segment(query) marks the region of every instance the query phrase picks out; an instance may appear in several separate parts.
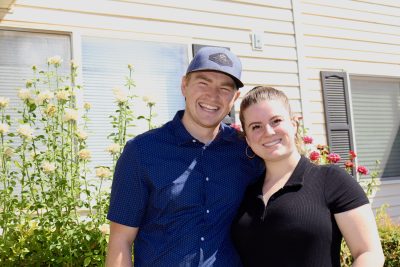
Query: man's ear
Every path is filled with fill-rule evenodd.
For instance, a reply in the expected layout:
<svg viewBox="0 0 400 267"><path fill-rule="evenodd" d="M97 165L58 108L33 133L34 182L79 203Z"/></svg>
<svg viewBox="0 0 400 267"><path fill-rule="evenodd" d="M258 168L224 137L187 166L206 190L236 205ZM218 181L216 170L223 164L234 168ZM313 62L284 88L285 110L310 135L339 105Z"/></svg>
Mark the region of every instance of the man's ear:
<svg viewBox="0 0 400 267"><path fill-rule="evenodd" d="M186 97L186 90L187 80L186 76L183 76L181 82L181 91L183 96Z"/></svg>
<svg viewBox="0 0 400 267"><path fill-rule="evenodd" d="M235 95L234 100L235 101L239 98L240 94L240 92L238 88L237 91Z"/></svg>

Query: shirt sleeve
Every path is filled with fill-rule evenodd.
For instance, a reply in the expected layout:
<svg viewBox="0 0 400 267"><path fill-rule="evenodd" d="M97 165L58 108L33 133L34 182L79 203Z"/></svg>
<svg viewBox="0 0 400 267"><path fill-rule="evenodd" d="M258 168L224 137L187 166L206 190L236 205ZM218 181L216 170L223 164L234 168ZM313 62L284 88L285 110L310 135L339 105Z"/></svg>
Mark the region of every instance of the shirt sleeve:
<svg viewBox="0 0 400 267"><path fill-rule="evenodd" d="M118 160L116 165L112 184L109 209L107 217L109 220L117 223L133 227L139 227L144 215L148 196L148 188L145 182L144 183L145 174L142 167L139 162L139 154L134 138L125 145L123 152Z"/></svg>
<svg viewBox="0 0 400 267"><path fill-rule="evenodd" d="M339 213L354 209L361 206L370 203L364 191L357 181L344 170L339 167L335 165L331 165L326 168L325 185L325 194L326 200L330 209L332 213Z"/></svg>

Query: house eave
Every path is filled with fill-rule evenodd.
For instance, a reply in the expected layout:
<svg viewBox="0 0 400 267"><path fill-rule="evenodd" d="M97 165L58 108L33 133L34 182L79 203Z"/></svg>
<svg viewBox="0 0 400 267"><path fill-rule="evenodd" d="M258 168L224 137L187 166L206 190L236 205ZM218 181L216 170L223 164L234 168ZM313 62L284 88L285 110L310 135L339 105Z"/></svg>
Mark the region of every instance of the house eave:
<svg viewBox="0 0 400 267"><path fill-rule="evenodd" d="M12 6L14 4L15 0L0 0L0 22L2 21L7 14L11 12Z"/></svg>

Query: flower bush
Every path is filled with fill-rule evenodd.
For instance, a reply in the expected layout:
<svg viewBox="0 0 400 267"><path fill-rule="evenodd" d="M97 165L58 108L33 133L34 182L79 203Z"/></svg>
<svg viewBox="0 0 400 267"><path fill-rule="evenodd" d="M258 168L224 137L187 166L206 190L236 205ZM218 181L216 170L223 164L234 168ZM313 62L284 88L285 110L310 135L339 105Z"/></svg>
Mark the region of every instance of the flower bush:
<svg viewBox="0 0 400 267"><path fill-rule="evenodd" d="M88 113L91 107L90 103L84 103L81 116L77 106L76 93L83 88L75 83L78 67L75 61L71 61L69 75L62 75L60 69L64 60L57 56L47 59L47 70L39 70L36 66L32 66L33 78L25 82L25 88L19 89L17 95L22 103L17 110L18 118L12 118L7 112L10 100L0 95L0 209L1 213L0 230L0 266L104 266L109 231L106 216L109 199L109 189L104 182L112 177L115 164L128 137L127 130L135 119L145 119L148 123L149 129L155 127L152 123L154 102L146 102L150 112L143 116L134 116L132 110L132 100L136 97L133 93L134 83L132 79L133 65L128 65L129 74L126 78L126 85L124 89L114 89L117 110L110 116L114 131L108 137L113 144L106 148L112 158L112 166L97 166L93 171L88 167L92 154L86 143L89 136L87 132Z"/></svg>

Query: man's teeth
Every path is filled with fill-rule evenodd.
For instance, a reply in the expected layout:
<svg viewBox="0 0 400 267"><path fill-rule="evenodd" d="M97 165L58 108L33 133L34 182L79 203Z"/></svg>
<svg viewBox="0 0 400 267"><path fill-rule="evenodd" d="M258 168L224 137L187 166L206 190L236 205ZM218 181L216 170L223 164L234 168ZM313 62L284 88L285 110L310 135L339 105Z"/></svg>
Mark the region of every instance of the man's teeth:
<svg viewBox="0 0 400 267"><path fill-rule="evenodd" d="M213 110L217 110L218 108L217 107L206 104L200 104L201 107L206 109Z"/></svg>
<svg viewBox="0 0 400 267"><path fill-rule="evenodd" d="M270 147L279 143L280 143L281 140L280 139L269 143L264 143L263 146L268 147Z"/></svg>

